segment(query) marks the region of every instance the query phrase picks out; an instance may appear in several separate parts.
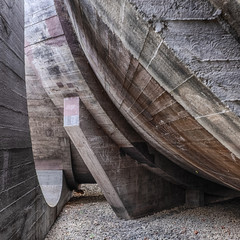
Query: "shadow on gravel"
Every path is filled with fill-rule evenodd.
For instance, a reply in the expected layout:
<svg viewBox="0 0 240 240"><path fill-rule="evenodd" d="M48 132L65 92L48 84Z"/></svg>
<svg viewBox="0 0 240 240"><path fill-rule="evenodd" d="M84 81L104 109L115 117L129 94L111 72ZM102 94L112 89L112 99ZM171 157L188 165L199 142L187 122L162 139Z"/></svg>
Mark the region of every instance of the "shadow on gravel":
<svg viewBox="0 0 240 240"><path fill-rule="evenodd" d="M240 219L240 198L236 198L231 200L226 200L226 201L213 204L210 204L205 207L211 208L215 208L217 207L221 209L221 212L227 216L230 213L235 217L239 219Z"/></svg>
<svg viewBox="0 0 240 240"><path fill-rule="evenodd" d="M133 220L125 221L117 218L99 189L92 186L92 192L89 186L82 186L83 192L79 193L74 192L73 196L60 215L54 226L48 235L47 240L101 240L105 239L110 240L165 240L169 239L174 240L217 240L240 239L240 234L239 230L240 222L240 198L234 199L197 208L188 208L184 206L162 211L149 216Z"/></svg>
<svg viewBox="0 0 240 240"><path fill-rule="evenodd" d="M105 202L106 200L104 196L87 196L81 195L83 196L73 196L68 203L68 204L72 204L87 203L91 202L92 203L101 202Z"/></svg>
<svg viewBox="0 0 240 240"><path fill-rule="evenodd" d="M91 184L85 185L86 184L82 185L82 189L80 193L74 191L72 197L68 203L66 204L68 205L77 204L96 203L101 202L105 202L106 200L99 187L95 184Z"/></svg>
<svg viewBox="0 0 240 240"><path fill-rule="evenodd" d="M184 205L170 209L163 210L159 212L152 215L148 216L148 218L155 218L156 215L159 215L161 219L162 218L170 217L176 215L186 214L186 213L193 219L200 217L195 215L197 210L201 212L208 211L210 214L212 210L217 209L219 210L218 214L221 215L230 216L230 215L236 219L240 219L240 198L234 198L236 199L227 200L222 202L214 203L209 204L201 207L196 208L192 207L188 207ZM145 217L144 217L140 219L145 219Z"/></svg>

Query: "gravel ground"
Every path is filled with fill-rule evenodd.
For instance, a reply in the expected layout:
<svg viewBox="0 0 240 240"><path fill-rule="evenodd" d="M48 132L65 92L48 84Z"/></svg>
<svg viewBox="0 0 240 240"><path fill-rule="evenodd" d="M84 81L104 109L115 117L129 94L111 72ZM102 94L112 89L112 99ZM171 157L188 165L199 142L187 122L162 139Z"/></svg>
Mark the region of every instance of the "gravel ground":
<svg viewBox="0 0 240 240"><path fill-rule="evenodd" d="M192 209L188 209L184 207L180 207L160 212L156 214L135 220L131 220L127 221L118 219L110 207L101 193L100 189L95 185L83 185L81 189L85 189L85 195L75 193L72 199L65 207L56 222L47 236L45 240L86 240L90 239L103 240L133 240L137 239L141 240L170 239L208 239L227 240L229 239L240 240L240 198L222 203L214 204L204 207Z"/></svg>

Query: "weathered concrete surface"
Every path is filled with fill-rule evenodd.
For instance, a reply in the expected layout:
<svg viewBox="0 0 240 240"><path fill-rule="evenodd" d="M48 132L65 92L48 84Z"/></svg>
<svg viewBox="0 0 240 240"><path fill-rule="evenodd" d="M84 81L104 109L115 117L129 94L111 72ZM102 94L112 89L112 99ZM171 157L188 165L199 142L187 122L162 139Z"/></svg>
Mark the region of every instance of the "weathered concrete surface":
<svg viewBox="0 0 240 240"><path fill-rule="evenodd" d="M70 197L70 189L76 189L80 183L97 181L102 188L106 197L118 216L128 219L184 203L194 206L238 196L240 188L239 89L239 38L238 23L239 1L231 0L223 2L218 0L178 1L151 1L125 0L119 1L87 0L75 1L63 0L37 0L25 1L27 5L25 50L28 60L26 64L29 113L34 155L36 160L34 165L30 136L24 76L24 57L23 44L24 40L23 1L12 1L0 0L0 184L0 239L43 239L63 206ZM74 117L76 124L66 124L67 134L63 127L63 100L70 97L80 99L80 107ZM35 166L38 170L41 188L38 181ZM234 191L215 183L221 184L239 191Z"/></svg>
<svg viewBox="0 0 240 240"><path fill-rule="evenodd" d="M42 86L41 80L37 77L30 64L27 57L25 62L26 66L26 79L28 102L29 121L31 132L32 143L35 166L37 170L63 170L68 184L71 189L77 189L79 184L87 181L95 182L82 160L79 154L73 153L70 140L63 127L63 122L62 115L52 102ZM78 169L79 174L83 173L85 181L77 181L73 172L73 167ZM81 168L79 169L78 164Z"/></svg>
<svg viewBox="0 0 240 240"><path fill-rule="evenodd" d="M226 26L229 30L236 38L238 41L240 37L240 27L239 29L240 21L240 4L239 0L210 0L210 2L216 6L222 13L221 17L223 17L227 22L230 26Z"/></svg>
<svg viewBox="0 0 240 240"><path fill-rule="evenodd" d="M138 217L163 209L182 204L184 203L185 191L181 188L166 181L159 176L153 174L128 156L121 155L119 148L96 123L93 118L79 101L78 97L72 98L65 98L64 110L65 128L70 137L85 163L93 175L109 203L117 215L122 218L127 219Z"/></svg>
<svg viewBox="0 0 240 240"><path fill-rule="evenodd" d="M33 65L35 70L40 77L44 87L55 104L61 113L62 110L63 96L69 96L76 94L80 96L82 100L97 122L120 147L129 154L132 155L140 161L150 165L150 169L156 171L156 169L151 169L152 163L136 148L134 143L143 141L131 128L123 117L121 117L115 107L110 101L101 86L96 79L96 77L89 66L83 52L79 51L79 46L75 43L72 32L66 36L67 40L62 34L62 30L55 31L51 30L57 25L49 25L47 29L46 26L49 20L37 22L34 29L34 24L26 25L26 53ZM183 181L183 185L191 185L196 181L193 176L184 176L180 182ZM42 30L45 37L40 43L38 38L34 40L32 36L40 36ZM74 169L76 177L81 175L75 167ZM179 183L179 176L186 174L180 174L176 176L170 176L170 178L178 178ZM57 16L53 16L54 23L58 22ZM52 6L52 1L48 1L49 6ZM53 36L49 35L49 32L54 32ZM54 64L50 69L49 63ZM58 7L62 13L62 8ZM78 67L81 72L76 69ZM38 128L35 124L34 128ZM72 26L67 26L66 29ZM59 46L59 41L62 44ZM73 162L73 166L76 162L76 161ZM174 167L172 164L171 169Z"/></svg>
<svg viewBox="0 0 240 240"><path fill-rule="evenodd" d="M35 166L37 170L65 170L69 184L72 188L76 188L77 184L72 173L72 167L70 166L66 169L65 165L71 161L70 145L69 140L62 126L61 116L60 114L47 95L41 85L41 83L32 69L29 63L26 58L26 77L28 100L29 121L31 132L32 144Z"/></svg>
<svg viewBox="0 0 240 240"><path fill-rule="evenodd" d="M25 82L24 77L24 22L23 1L7 1L1 0L0 3L0 92L0 239L43 239L51 227L64 204L68 201L70 194L63 176L59 193L59 199L58 204L55 208L50 208L45 201L40 188L36 173L33 159L29 127L28 122L28 117Z"/></svg>
<svg viewBox="0 0 240 240"><path fill-rule="evenodd" d="M60 109L51 101L56 99L50 97L42 85L48 81L42 80L35 67L43 68L44 65L38 66L34 65L31 58L26 57L26 78L27 86L28 104L33 151L36 168L39 170L63 170L68 184L71 189L77 189L80 183L95 182L81 158L71 146L71 143L63 127L62 109ZM33 39L37 39L37 43L42 42L48 35L51 40L51 34L60 34L61 39L61 29L59 25L52 26L54 29L46 33L40 26L45 25L45 18L47 23L57 24L56 17L56 13L53 1L26 1L25 16L25 45L27 46L33 43ZM47 60L47 69L49 70L51 78L54 74L58 74L57 69L51 67L51 56L48 51ZM30 52L29 48L25 48L26 56ZM43 48L41 53L39 50L38 54L43 55L45 50ZM73 168L78 171L74 176ZM61 82L58 80L57 84L60 86ZM38 28L38 32L33 31Z"/></svg>
<svg viewBox="0 0 240 240"><path fill-rule="evenodd" d="M25 50L29 63L47 94L46 99L51 99L51 110L55 109L58 113L55 117L60 129L62 120L57 121L63 114L64 98L79 97L81 104L80 119L76 113L70 120L66 115L65 123L73 120L78 126L65 126L72 141L72 168L69 164L70 175L79 183L88 181L81 170L82 160L84 161L96 180L102 187L106 197L119 216L127 218L139 216L158 209L182 203L185 190L187 189L186 201L195 205L202 205L202 199L199 194L188 194L196 192L205 197L205 203L216 200L237 196L238 193L211 182L208 180L239 190L239 118L224 105L214 93L202 83L192 68L198 66L189 60L189 55L181 59L177 51L170 49L164 24L147 16L153 11L158 11L161 18L163 5L159 1L150 12L145 13L145 18L153 22L153 26L149 25L128 1L119 2L115 1L55 1L55 7L53 0L42 0L40 1L29 1L28 16L26 20L26 33ZM216 24L218 13L208 2L199 1L196 5L192 3L179 9L164 7L166 14L164 21L169 21L169 25L184 21L190 22L199 21L200 26L204 21ZM145 1L132 1L138 8L142 7L141 14L146 10ZM151 181L158 181L160 188L147 187ZM181 195L178 201L174 201L173 188ZM39 129L35 122L32 129ZM158 197L156 195L166 198L168 202ZM206 35L203 29L200 34ZM50 137L47 141L55 141ZM214 28L218 32L219 26ZM148 200L155 199L154 203ZM143 182L138 182L139 177Z"/></svg>
<svg viewBox="0 0 240 240"><path fill-rule="evenodd" d="M206 86L210 88L213 93L224 103L240 117L239 93L240 93L239 79L240 49L239 42L232 33L230 27L222 18L226 16L227 9L232 11L231 17L235 19L234 26L238 26L238 31L240 26L238 17L239 9L239 2L235 1L226 1L223 5L223 1L214 1L219 7L223 7L223 11L219 8L214 8L208 0L196 1L171 1L167 4L157 1L152 0L148 2L133 0L132 3L137 6L139 11L144 14L148 20L153 22L155 30L160 33L168 47L173 50L180 60L184 61L187 65Z"/></svg>
<svg viewBox="0 0 240 240"><path fill-rule="evenodd" d="M239 118L224 105L216 95L199 80L187 62L183 59L179 60L176 52L170 50L164 34L156 33L126 0L121 3L114 1L109 2L103 1L81 1L81 3L65 1L80 43L87 57L99 80L111 99L124 116L144 139L175 162L200 175L218 181L239 190ZM211 15L203 19L200 7L200 16L198 20L201 25L203 21L207 22L205 30L212 26L214 11L210 9ZM143 69L141 75L145 81L138 77L139 69ZM234 41L229 33L228 38ZM222 55L226 49L222 47ZM129 76L130 70L134 74ZM216 37L222 36L220 32ZM149 89L157 89L156 92ZM175 19L177 23L181 20ZM231 47L228 54L231 54ZM216 33L219 27L215 29ZM139 64L136 59L139 59Z"/></svg>
<svg viewBox="0 0 240 240"><path fill-rule="evenodd" d="M137 161L155 174L159 175L169 182L179 185L185 188L194 188L203 189L208 193L210 188L211 193L216 186L208 181L206 181L184 170L161 154L157 153L157 150L150 153L149 146L129 125L114 106L110 104L111 102L89 65L85 55L78 41L65 6L63 1L56 1L56 7L66 39L72 55L85 81L90 89L89 93L95 97L95 100L90 102L92 106L88 109L101 127L105 130L106 122L109 129L114 129L116 125L125 138L125 147L123 144L124 139L122 137L122 141L118 141L115 136L116 131L112 132L107 131L109 137L113 139L121 148L121 151ZM99 121L99 109L95 107L93 109L93 104L95 104L96 101L106 113L101 114L101 121ZM144 80L145 75L141 76L141 67L139 72L135 77L141 77L140 80ZM112 123L108 121L109 117L112 121ZM57 91L56 87L54 91Z"/></svg>
<svg viewBox="0 0 240 240"><path fill-rule="evenodd" d="M94 74L88 64L83 52L81 53L78 48L74 48L74 58L72 55L71 50L68 45L70 45L63 33L58 17L52 9L50 17L45 13L47 9L51 8L53 1L46 0L43 5L50 7L42 9L42 14L38 15L45 16L37 21L35 17L28 20L34 22L32 23L26 19L26 34L25 51L31 65L37 75L49 97L52 101L59 112L63 112L63 103L64 97L75 96L79 96L88 110L81 110L86 114L81 114L82 121L81 126L87 139L90 143L91 148L83 152L79 151L87 166L92 158L86 157L89 153L94 159L98 167L91 168L92 173L97 181L105 190L104 192L110 203L115 210L118 216L126 218L139 216L165 208L183 203L185 191L181 187L175 186L170 183L165 182L160 176L156 176L143 167L138 165L134 160L124 155L119 148L125 148L129 147L135 149L135 153L138 153L138 158L147 159L130 141L137 142L140 137L135 133L124 119L119 114L114 106L104 93ZM77 150L81 141L81 137L76 135L78 131L72 130L69 134ZM82 179L82 174L77 166L77 161L73 161L73 170L75 179ZM35 6L42 3L36 1L33 8L29 8L28 16L35 12L39 13L38 8ZM157 187L153 188L140 190L143 185L149 185L150 183ZM32 102L31 95L35 89L29 89L29 97L30 103ZM108 185L106 186L103 176L108 176L110 180L107 180ZM40 129L38 124L33 124L32 129ZM37 141L42 139L35 134L33 137ZM111 190L115 192L115 198L111 198ZM63 121L67 124L69 118L65 117ZM39 159L39 155L36 151L36 158ZM91 113L95 120L89 115L88 111ZM77 121L76 115L72 120ZM159 185L164 186L156 190ZM112 189L106 187L113 185ZM48 141L54 141L54 137ZM36 115L31 116L36 119ZM47 114L43 112L41 115ZM39 121L40 117L38 113Z"/></svg>

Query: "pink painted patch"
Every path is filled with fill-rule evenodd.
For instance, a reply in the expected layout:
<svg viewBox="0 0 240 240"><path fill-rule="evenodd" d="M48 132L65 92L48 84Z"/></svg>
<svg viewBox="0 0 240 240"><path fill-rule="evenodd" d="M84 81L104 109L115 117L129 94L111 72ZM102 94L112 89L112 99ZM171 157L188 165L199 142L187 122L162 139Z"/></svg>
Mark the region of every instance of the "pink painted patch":
<svg viewBox="0 0 240 240"><path fill-rule="evenodd" d="M72 97L70 98L65 98L64 101L64 116L74 116L79 115L79 97Z"/></svg>
<svg viewBox="0 0 240 240"><path fill-rule="evenodd" d="M64 34L62 29L60 21L58 17L59 16L55 16L45 20L46 25L49 33L51 37L56 37Z"/></svg>

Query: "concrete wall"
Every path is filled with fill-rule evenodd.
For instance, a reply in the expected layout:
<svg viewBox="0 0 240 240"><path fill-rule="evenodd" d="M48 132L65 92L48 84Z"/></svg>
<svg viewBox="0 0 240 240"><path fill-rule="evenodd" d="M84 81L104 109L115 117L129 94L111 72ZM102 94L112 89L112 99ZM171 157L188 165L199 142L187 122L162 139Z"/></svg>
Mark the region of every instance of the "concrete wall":
<svg viewBox="0 0 240 240"><path fill-rule="evenodd" d="M47 155L48 151L43 151L40 142L47 150L51 141L55 147L58 143L54 144L54 140L58 135L56 124L51 124L51 119L55 118L58 123L62 122L64 97L79 96L85 107L82 107L80 117L83 134L78 136L76 129L71 132L74 136L69 135L81 157L90 169L94 177L101 186L106 197L118 216L126 218L139 216L165 208L183 203L185 190L180 187L167 182L159 176L141 166L133 159L121 152L120 148L130 147L134 149L133 144L127 139L141 139L128 124L120 114L104 92L92 70L89 66L86 58L79 46L73 44L76 37L72 31L68 34L64 33L52 0L44 0L40 1L27 1L26 18L26 40L25 49L27 58L32 69L27 76L29 88L28 93L32 134L35 149L36 159L41 163L42 153L45 157L43 166L51 168L51 156ZM73 161L75 179L82 179L81 170L77 161ZM85 136L90 148L83 153L79 146ZM52 129L52 138L44 137L48 128ZM37 113L34 109L35 105L42 106ZM157 187L148 189L143 187L152 184ZM45 131L42 126L41 120L44 116ZM63 9L57 5L59 11L63 14ZM54 109L59 112L59 115L52 113ZM43 107L38 99L43 99ZM135 152L141 155L136 147ZM95 159L93 165L88 164ZM51 115L46 113L50 109ZM68 161L64 157L62 161ZM39 87L41 92L36 91ZM62 131L60 125L58 129ZM107 182L109 187L105 187ZM157 188L159 184L162 188Z"/></svg>
<svg viewBox="0 0 240 240"><path fill-rule="evenodd" d="M26 55L45 92L60 115L55 119L62 117L64 99L79 98L81 103L80 113L70 117L64 114L64 119L70 123L77 123L75 127L68 124L65 128L74 146L100 186L109 202L119 216L126 218L139 216L168 206L166 198L171 206L183 203L184 189L195 189L202 197L203 193L215 195L214 188L222 188L208 180L211 180L238 189L238 175L239 167L231 161L232 156L230 150L234 153L239 151L235 140L239 137L235 134L231 135L229 141L216 135L216 129L210 132L210 125L199 122L213 112L226 111L224 107L208 88L206 88L190 70L187 64L180 61L176 53L169 48L159 32L154 31L128 1L118 2L113 0L110 5L103 1L70 1L50 0L32 1L28 0L26 15ZM210 4L209 7L196 10L200 17L212 16L212 9ZM81 179L80 167L73 161L75 179ZM227 126L225 135L229 134L239 122ZM160 188L148 188L152 182L157 182ZM154 2L158 7L153 9L160 11L162 4ZM187 197L199 195L188 191ZM36 124L32 125L33 130L41 129ZM181 196L175 201L174 191ZM186 14L190 12L183 9L181 13ZM153 205L149 199L156 199ZM192 4L185 6L191 10ZM36 155L42 150L39 146ZM174 14L169 9L168 15ZM151 146L156 149L150 152ZM148 195L140 194L148 191ZM30 88L30 95L34 89ZM131 208L138 205L138 209ZM54 140L49 137L49 142Z"/></svg>
<svg viewBox="0 0 240 240"><path fill-rule="evenodd" d="M155 31L159 32L168 46L194 73L220 100L240 117L240 89L239 82L240 74L238 68L239 67L240 49L239 38L233 32L229 23L223 20L227 16L231 15L235 22L230 21L234 26L238 24L239 4L237 1L225 1L225 4L221 1L211 1L216 4L218 8L214 7L209 0L193 1L169 1L168 5L166 3L153 0L146 2L144 1L132 0L132 2L145 17L150 22L152 22Z"/></svg>
<svg viewBox="0 0 240 240"><path fill-rule="evenodd" d="M31 133L33 148L34 159L36 164L36 168L40 170L63 170L67 180L68 185L73 189L77 189L80 183L95 182L79 155L75 150L70 141L63 127L63 96L67 94L74 94L74 78L77 83L79 75L75 73L77 68L73 64L71 57L68 53L68 47L64 42L64 38L53 1L49 0L43 0L41 1L25 1L25 43L26 65L26 73L27 93ZM64 77L61 77L61 72L64 72ZM68 81L66 85L65 79Z"/></svg>
<svg viewBox="0 0 240 240"><path fill-rule="evenodd" d="M33 159L31 142L28 121L28 117L24 71L24 5L22 0L14 1L9 1L1 0L0 3L0 92L0 239L4 240L11 239L43 239L59 213L64 203L68 200L70 195L65 182L64 177L61 172L61 184L60 200L57 207L51 208L47 205L43 196L38 182Z"/></svg>
<svg viewBox="0 0 240 240"><path fill-rule="evenodd" d="M208 68L209 74L205 80L210 82L213 76L217 76L219 72L227 77L222 79L230 82L235 79L228 88L221 88L234 96L239 92L239 85L235 84L239 73L236 69L228 72L226 68L221 68L221 59L217 59L218 70L211 68L214 61L207 61L203 60L191 61L190 57L183 58L179 55L187 53L196 56L195 50L206 55L210 53L209 47L213 53L224 56L223 61L227 67L227 56L231 56L233 49L229 42L238 49L239 45L230 32L223 28L215 15L216 11L208 1L189 2L181 3L182 7L178 9L173 1L174 9L160 1L152 1L153 8L147 1L120 1L111 1L111 3L104 1L64 1L66 5L80 43L92 67L103 87L115 105L125 118L146 141L168 158L182 167L201 176L227 185L239 190L239 160L240 154L239 141L239 131L240 121L233 107L231 111L219 94L223 91L212 89L206 85L199 74ZM196 48L185 47L189 42L186 34L181 41L177 42L178 36L173 34L174 28L177 32L180 27L171 28L171 24L183 25L182 33L189 30L188 24L199 24L201 30L200 35L196 40L203 38L203 42L196 43ZM208 35L209 29L217 34L209 34L209 38L217 38L206 44L204 36ZM165 17L168 25L165 29L160 20ZM230 64L234 68L239 60L237 56ZM193 70L203 63L207 65L197 72ZM152 20L155 10L158 14L156 22ZM221 35L229 40L221 41ZM216 46L211 48L211 44L216 42ZM193 10L198 13L191 16ZM239 51L232 56L238 55ZM168 40L172 36L172 41Z"/></svg>
<svg viewBox="0 0 240 240"><path fill-rule="evenodd" d="M30 123L33 139L33 150L38 170L36 175L30 136L24 76L24 24L23 1L0 0L0 162L0 239L43 239L70 196L70 189L77 188L79 183L94 181L83 162L87 165L95 179L102 188L107 199L119 217L128 218L141 216L155 211L184 203L186 191L186 203L192 205L201 205L206 200L233 197L239 195L239 158L240 154L239 139L239 69L239 45L236 24L231 18L226 17L208 1L171 1L167 3L153 0L149 1L57 0L27 0L26 29L25 49L28 58L26 70L28 85ZM78 114L79 124L66 126L67 134L63 128L64 98L76 97L81 100ZM222 7L221 1L211 0L217 6ZM231 190L220 185L228 186L238 191ZM227 1L238 5L235 1Z"/></svg>

